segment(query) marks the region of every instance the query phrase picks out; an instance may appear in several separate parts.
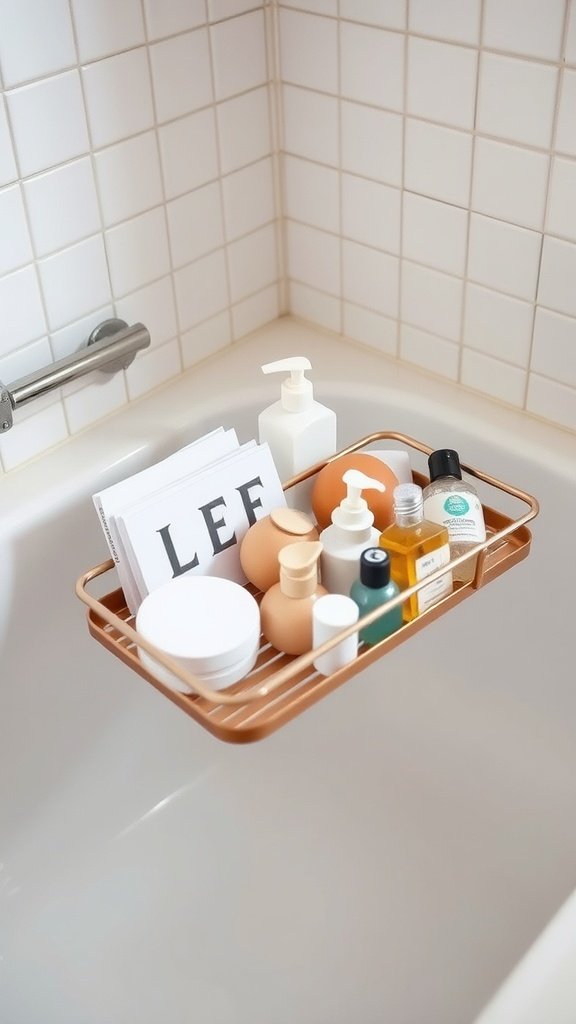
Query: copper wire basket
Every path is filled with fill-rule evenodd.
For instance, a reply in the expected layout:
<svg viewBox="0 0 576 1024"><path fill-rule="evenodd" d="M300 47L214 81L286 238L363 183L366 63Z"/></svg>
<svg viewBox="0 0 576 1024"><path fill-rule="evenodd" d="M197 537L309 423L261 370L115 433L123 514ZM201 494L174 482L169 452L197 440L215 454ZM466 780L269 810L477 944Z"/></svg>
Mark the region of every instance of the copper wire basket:
<svg viewBox="0 0 576 1024"><path fill-rule="evenodd" d="M530 551L531 533L525 525L538 515L539 505L534 497L468 465L461 464L466 473L527 505L529 510L517 519L512 519L487 505L483 506L487 532L486 541L401 593L384 607L375 609L316 649L297 657L280 654L262 637L256 665L244 679L222 690L213 690L136 632L121 587L98 599L92 596L86 588L91 581L112 571L115 563L111 559L83 573L76 585L77 596L88 606L87 621L91 636L215 736L226 742L247 743L264 738L390 651L526 557ZM473 579L466 583L455 583L453 591L416 618L385 639L372 646L361 643L355 660L329 676L322 675L315 670L313 662L341 641L371 623L433 581L470 558L477 558ZM361 439L331 458L314 466L286 483L285 490L317 474L329 461L385 440L397 441L426 455L434 449L398 432L377 432ZM193 692L185 693L171 689L155 677L139 659L138 647L144 650L188 687ZM414 481L424 487L428 478L414 471ZM257 600L262 596L250 587Z"/></svg>

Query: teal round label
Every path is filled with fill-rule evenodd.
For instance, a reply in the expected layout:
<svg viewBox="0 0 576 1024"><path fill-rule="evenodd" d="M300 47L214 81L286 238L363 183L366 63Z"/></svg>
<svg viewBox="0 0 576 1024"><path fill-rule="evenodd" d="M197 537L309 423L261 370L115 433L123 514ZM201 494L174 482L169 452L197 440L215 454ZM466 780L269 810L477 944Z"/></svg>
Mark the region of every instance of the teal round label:
<svg viewBox="0 0 576 1024"><path fill-rule="evenodd" d="M450 516L462 516L469 512L470 508L469 504L465 498L462 495L456 494L448 497L444 503L444 509Z"/></svg>

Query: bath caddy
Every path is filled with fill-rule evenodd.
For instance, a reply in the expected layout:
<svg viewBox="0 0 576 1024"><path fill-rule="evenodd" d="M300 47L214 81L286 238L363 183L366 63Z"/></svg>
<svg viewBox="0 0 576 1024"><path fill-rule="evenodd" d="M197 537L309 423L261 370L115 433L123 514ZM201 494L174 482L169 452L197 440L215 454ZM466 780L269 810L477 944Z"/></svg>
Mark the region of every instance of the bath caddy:
<svg viewBox="0 0 576 1024"><path fill-rule="evenodd" d="M527 556L530 550L531 534L525 525L538 514L538 502L530 495L483 473L463 463L461 468L472 476L526 504L529 511L514 520L484 504L487 540L477 546L478 556L474 579L464 584L455 584L455 590L414 620L374 646L360 645L355 661L326 678L315 671L313 663L318 654L329 650L342 639L378 618L383 610L378 608L315 650L298 657L281 655L263 640L255 667L244 679L223 690L211 690L137 633L121 589L116 589L98 600L87 591L87 584L113 570L114 562L109 560L85 572L77 582L76 594L88 607L88 629L94 638L210 732L223 741L245 743L264 738L359 672ZM138 655L139 645L194 690L188 695L166 687L145 668ZM398 432L377 432L361 439L333 457L351 453L382 441L396 441L429 456L432 448ZM387 610L447 571L448 565L404 592L386 606ZM321 462L285 484L285 490L319 472L326 463ZM423 486L429 481L415 471L413 480ZM464 556L449 563L454 566L465 560Z"/></svg>

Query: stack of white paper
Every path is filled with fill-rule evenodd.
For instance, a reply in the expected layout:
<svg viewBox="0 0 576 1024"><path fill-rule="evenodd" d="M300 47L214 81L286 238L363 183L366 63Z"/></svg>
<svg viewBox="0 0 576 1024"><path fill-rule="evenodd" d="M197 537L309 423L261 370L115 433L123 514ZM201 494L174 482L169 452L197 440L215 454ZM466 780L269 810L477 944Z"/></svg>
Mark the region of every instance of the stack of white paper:
<svg viewBox="0 0 576 1024"><path fill-rule="evenodd" d="M246 580L239 563L239 544L250 526L273 509L286 504L280 481L268 447L252 441L240 446L235 431L219 428L145 470L106 489L93 497L129 608L134 615L147 594L172 578L188 573L222 576L243 584Z"/></svg>

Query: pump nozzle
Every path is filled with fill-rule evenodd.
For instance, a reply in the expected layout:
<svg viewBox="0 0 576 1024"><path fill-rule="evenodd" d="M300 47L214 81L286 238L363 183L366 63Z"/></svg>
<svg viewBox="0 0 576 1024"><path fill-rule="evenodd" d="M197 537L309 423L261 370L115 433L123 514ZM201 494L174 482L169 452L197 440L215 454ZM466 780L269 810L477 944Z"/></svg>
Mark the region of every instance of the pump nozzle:
<svg viewBox="0 0 576 1024"><path fill-rule="evenodd" d="M311 369L311 363L306 357L298 356L293 356L262 365L262 372L266 374L284 371L289 371L290 376L283 380L281 387L281 402L285 410L293 412L299 412L309 408L313 400L313 389L312 384L305 376L305 371Z"/></svg>
<svg viewBox="0 0 576 1024"><path fill-rule="evenodd" d="M369 477L356 469L349 469L343 474L342 479L347 488L347 495L334 510L332 514L332 523L341 528L349 530L360 530L369 528L373 525L374 517L368 506L367 502L360 496L363 489L375 489L383 493L387 489L382 482Z"/></svg>

